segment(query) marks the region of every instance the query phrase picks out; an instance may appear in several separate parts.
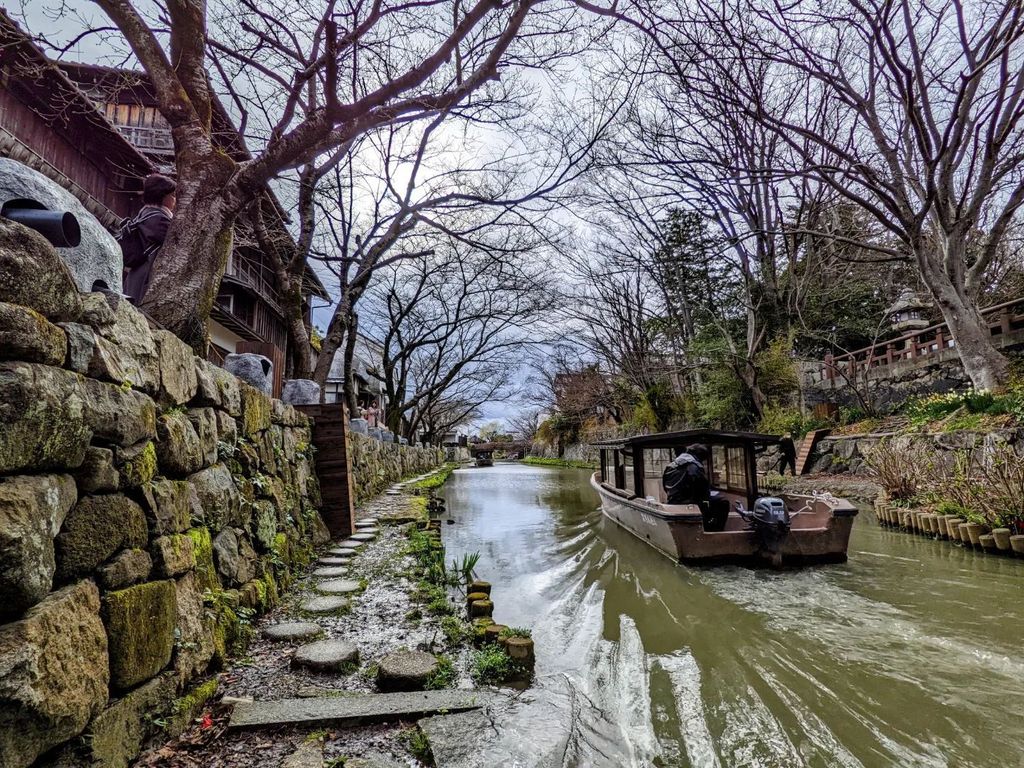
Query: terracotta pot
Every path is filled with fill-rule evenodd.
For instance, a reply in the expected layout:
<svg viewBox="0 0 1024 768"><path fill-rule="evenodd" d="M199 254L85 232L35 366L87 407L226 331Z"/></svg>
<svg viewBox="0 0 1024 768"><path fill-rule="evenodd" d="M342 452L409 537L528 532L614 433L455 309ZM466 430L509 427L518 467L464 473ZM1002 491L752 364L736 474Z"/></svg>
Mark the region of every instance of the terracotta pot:
<svg viewBox="0 0 1024 768"><path fill-rule="evenodd" d="M986 529L984 525L976 523L967 523L967 532L972 546L976 547L980 547L980 537L985 533Z"/></svg>
<svg viewBox="0 0 1024 768"><path fill-rule="evenodd" d="M1024 556L1024 535L1012 535L1010 538L1010 545L1013 552L1020 556Z"/></svg>
<svg viewBox="0 0 1024 768"><path fill-rule="evenodd" d="M1011 551L1010 541L1011 535L1010 529L1006 528L997 528L992 531L992 536L993 536L996 549L1002 552L1007 552Z"/></svg>
<svg viewBox="0 0 1024 768"><path fill-rule="evenodd" d="M996 549L994 536L991 534L981 534L979 537L979 543L983 550L987 552L993 552L997 551Z"/></svg>

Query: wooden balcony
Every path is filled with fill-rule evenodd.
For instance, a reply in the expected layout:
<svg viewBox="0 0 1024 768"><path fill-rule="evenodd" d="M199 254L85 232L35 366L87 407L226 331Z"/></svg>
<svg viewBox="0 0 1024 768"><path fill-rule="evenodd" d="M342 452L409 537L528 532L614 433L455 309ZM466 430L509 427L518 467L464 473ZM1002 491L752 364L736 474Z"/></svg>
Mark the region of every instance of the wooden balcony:
<svg viewBox="0 0 1024 768"><path fill-rule="evenodd" d="M834 386L866 376L884 376L898 366L927 365L937 361L942 353L955 349L955 342L946 323L942 323L839 356L827 356L820 366L807 372L808 383ZM983 309L981 314L988 322L989 330L998 347L1024 342L1024 298Z"/></svg>

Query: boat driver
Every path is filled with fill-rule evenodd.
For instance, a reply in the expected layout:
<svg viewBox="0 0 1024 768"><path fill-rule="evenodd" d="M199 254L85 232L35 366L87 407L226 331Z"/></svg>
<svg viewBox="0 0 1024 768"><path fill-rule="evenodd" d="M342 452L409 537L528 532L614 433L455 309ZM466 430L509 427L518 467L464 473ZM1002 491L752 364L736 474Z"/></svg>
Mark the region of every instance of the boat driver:
<svg viewBox="0 0 1024 768"><path fill-rule="evenodd" d="M670 463L666 467L663 474L663 485L669 505L695 504L701 509L705 531L724 531L729 512L729 500L712 493L706 467L709 454L707 446L700 444L694 444L689 446Z"/></svg>

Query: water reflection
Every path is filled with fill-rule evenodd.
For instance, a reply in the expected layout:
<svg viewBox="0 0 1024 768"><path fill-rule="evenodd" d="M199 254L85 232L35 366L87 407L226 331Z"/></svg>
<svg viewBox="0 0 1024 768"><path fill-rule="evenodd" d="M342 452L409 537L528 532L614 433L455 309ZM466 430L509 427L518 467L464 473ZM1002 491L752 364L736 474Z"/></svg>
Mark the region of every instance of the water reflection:
<svg viewBox="0 0 1024 768"><path fill-rule="evenodd" d="M498 464L494 468L459 470L444 488L450 516L457 521L443 532L451 555L481 551L480 576L493 582L498 617L503 623L533 627L538 649L538 687L509 718L506 749L516 751L516 765L645 766L1023 766L1016 720L1024 693L1024 667L1019 654L1024 563L970 552L878 528L868 512L857 519L847 564L779 573L738 568L692 569L674 564L601 516L585 472ZM520 737L538 727L542 715L550 738L545 747Z"/></svg>

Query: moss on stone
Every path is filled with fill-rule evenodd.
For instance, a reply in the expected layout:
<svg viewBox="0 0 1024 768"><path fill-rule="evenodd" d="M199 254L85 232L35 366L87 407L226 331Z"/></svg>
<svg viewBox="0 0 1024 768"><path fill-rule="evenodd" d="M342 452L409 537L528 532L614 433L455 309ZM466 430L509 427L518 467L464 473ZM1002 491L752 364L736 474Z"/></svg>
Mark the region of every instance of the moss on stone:
<svg viewBox="0 0 1024 768"><path fill-rule="evenodd" d="M212 590L218 589L220 585L214 565L213 556L212 538L208 528L199 526L188 530L187 534L192 541L194 555L196 566L196 574L203 589Z"/></svg>
<svg viewBox="0 0 1024 768"><path fill-rule="evenodd" d="M271 426L271 403L269 398L261 392L250 385L243 383L240 387L240 397L242 414L241 423L243 433L246 437L251 438Z"/></svg>
<svg viewBox="0 0 1024 768"><path fill-rule="evenodd" d="M171 737L177 736L188 728L192 721L196 719L206 704L217 692L218 681L215 676L200 683L185 695L175 700L171 707L171 717L166 730Z"/></svg>
<svg viewBox="0 0 1024 768"><path fill-rule="evenodd" d="M57 579L64 581L86 575L123 547L136 548L145 547L148 541L148 529L144 513L139 505L121 493L82 497L68 515L61 532L56 538L57 566Z"/></svg>
<svg viewBox="0 0 1024 768"><path fill-rule="evenodd" d="M153 480L156 474L157 466L157 456L154 442L148 440L141 449L128 455L124 462L119 468L123 485L127 487L139 487ZM128 452L120 452L124 454Z"/></svg>
<svg viewBox="0 0 1024 768"><path fill-rule="evenodd" d="M112 687L124 689L129 688L155 675L170 662L173 649L176 617L176 594L173 580L146 583L109 593L104 597L104 620L107 628Z"/></svg>

